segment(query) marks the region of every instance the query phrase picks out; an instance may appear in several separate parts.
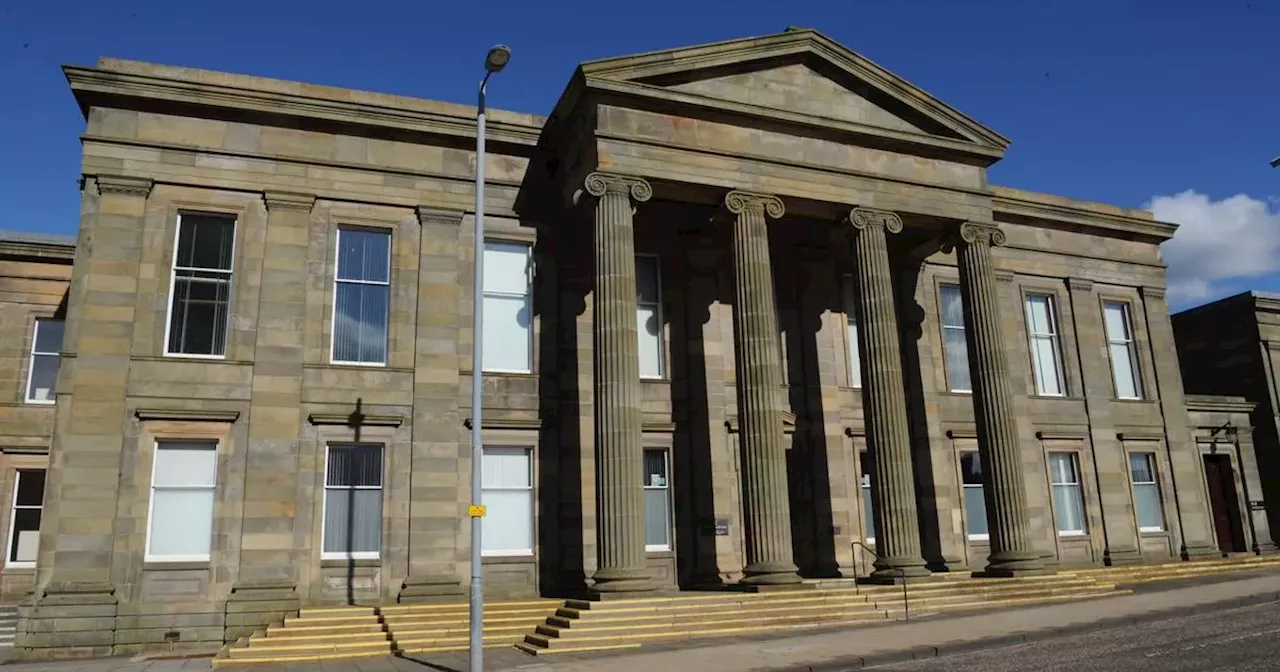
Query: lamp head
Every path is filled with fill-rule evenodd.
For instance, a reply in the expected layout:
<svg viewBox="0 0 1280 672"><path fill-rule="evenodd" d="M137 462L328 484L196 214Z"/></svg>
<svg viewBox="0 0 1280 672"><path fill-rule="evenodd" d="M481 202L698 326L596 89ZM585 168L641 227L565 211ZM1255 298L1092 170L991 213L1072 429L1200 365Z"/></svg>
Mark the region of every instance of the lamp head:
<svg viewBox="0 0 1280 672"><path fill-rule="evenodd" d="M509 60L511 55L510 49L505 45L495 45L489 49L485 62L485 68L487 72L492 73L499 72L505 67Z"/></svg>

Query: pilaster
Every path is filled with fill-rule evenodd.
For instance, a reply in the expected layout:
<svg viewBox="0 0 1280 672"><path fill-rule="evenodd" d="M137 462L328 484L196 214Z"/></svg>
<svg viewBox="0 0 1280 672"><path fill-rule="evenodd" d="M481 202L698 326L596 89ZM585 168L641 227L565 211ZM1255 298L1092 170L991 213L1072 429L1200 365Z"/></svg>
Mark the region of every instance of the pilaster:
<svg viewBox="0 0 1280 672"><path fill-rule="evenodd" d="M781 218L785 211L782 201L773 196L731 190L725 197L725 208L736 217L732 233L735 277L734 326L741 458L746 557L742 583L749 585L775 585L800 583L793 557L786 454L783 431L782 377L776 308L766 217Z"/></svg>
<svg viewBox="0 0 1280 672"><path fill-rule="evenodd" d="M901 232L904 224L896 213L855 207L848 219L854 230L853 249L855 258L859 348L863 364L863 402L867 440L872 459L872 494L875 506L875 535L878 557L870 579L881 581L928 575L921 549L898 320L886 236Z"/></svg>
<svg viewBox="0 0 1280 672"><path fill-rule="evenodd" d="M954 241L957 251L979 447L983 468L984 495L988 518L991 554L984 575L1007 577L1042 573L1046 571L1033 544L1028 517L1026 488L1006 344L1002 330L1002 320L996 274L991 247L1004 244L1005 234L996 225L966 221L960 225Z"/></svg>
<svg viewBox="0 0 1280 672"><path fill-rule="evenodd" d="M585 193L595 197L594 248L593 326L595 450L597 458L598 566L593 576L593 590L603 594L644 591L653 589L646 566L644 544L643 460L639 376L633 212L633 203L645 202L653 195L650 185L642 179L597 172L586 176Z"/></svg>
<svg viewBox="0 0 1280 672"><path fill-rule="evenodd" d="M1250 501L1264 501L1264 496L1255 452L1256 448L1253 438L1253 430L1250 426L1235 429L1237 457L1247 500L1241 505L1251 519L1253 536L1252 552L1261 555L1271 555L1280 551L1274 540L1265 508L1255 510Z"/></svg>

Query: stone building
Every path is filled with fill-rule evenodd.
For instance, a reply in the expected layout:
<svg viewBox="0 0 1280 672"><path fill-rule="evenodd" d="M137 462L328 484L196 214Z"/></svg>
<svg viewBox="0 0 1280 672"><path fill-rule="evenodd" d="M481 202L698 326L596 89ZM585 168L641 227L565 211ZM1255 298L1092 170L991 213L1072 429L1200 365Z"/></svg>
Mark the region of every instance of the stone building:
<svg viewBox="0 0 1280 672"><path fill-rule="evenodd" d="M796 583L803 577L922 577L933 572L1044 573L1061 566L1134 563L1220 554L1197 437L1223 414L1247 424L1247 403L1206 397L1191 411L1183 393L1158 246L1176 230L1146 212L991 186L985 169L1002 158L1009 140L818 32L794 29L773 35L581 64L549 117L490 111L484 293L484 562L489 596L608 593ZM468 574L472 312L473 107L176 67L107 59L64 70L84 115L82 203L54 407L17 411L55 413L34 591L25 608L17 655L42 657L204 646L232 640L303 605L461 599Z"/></svg>

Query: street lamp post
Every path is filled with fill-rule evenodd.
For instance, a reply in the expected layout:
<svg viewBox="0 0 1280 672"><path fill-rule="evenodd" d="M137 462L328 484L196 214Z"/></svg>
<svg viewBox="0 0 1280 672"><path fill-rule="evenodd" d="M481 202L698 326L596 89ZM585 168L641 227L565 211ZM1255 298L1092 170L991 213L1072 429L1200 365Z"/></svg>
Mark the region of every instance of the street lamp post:
<svg viewBox="0 0 1280 672"><path fill-rule="evenodd" d="M483 672L483 582L481 537L484 508L482 504L482 361L484 222L486 85L491 75L502 70L510 59L510 49L504 45L496 45L488 51L485 62L486 73L479 86L477 118L474 237L472 398L471 403L471 491L469 513L471 524L471 572L470 595L469 659L471 672Z"/></svg>

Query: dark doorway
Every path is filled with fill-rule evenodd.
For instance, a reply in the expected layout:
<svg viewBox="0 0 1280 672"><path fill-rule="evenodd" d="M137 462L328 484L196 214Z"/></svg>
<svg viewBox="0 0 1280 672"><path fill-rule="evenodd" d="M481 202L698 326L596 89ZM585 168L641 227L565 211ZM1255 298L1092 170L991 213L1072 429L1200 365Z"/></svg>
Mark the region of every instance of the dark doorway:
<svg viewBox="0 0 1280 672"><path fill-rule="evenodd" d="M1245 552L1245 547L1239 505L1236 495L1232 465L1228 455L1204 455L1203 457L1210 501L1214 524L1220 550L1224 553Z"/></svg>

